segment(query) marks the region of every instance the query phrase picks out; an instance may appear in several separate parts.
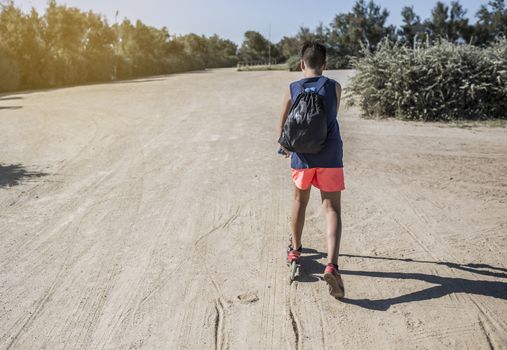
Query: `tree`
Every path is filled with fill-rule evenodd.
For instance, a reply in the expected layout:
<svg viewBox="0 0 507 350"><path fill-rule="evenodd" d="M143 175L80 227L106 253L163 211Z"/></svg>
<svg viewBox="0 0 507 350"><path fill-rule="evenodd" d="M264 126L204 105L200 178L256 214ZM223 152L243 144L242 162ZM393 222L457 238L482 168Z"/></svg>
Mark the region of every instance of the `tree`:
<svg viewBox="0 0 507 350"><path fill-rule="evenodd" d="M258 32L254 31L247 31L244 35L244 40L239 50L238 55L240 60L245 62L260 61L267 61L269 54L269 47L271 43Z"/></svg>
<svg viewBox="0 0 507 350"><path fill-rule="evenodd" d="M296 35L296 39L298 40L300 47L304 43L310 41L315 41L325 43L328 37L328 29L324 27L322 21L313 31L309 28L304 26L300 26L297 34Z"/></svg>
<svg viewBox="0 0 507 350"><path fill-rule="evenodd" d="M388 11L375 4L373 0L366 3L366 0L357 0L353 8L351 13L337 15L331 23L330 27L330 40L336 51L341 53L355 56L359 54L361 50L361 45L365 46L371 51L375 50L380 41L386 36L393 37L394 33L394 27L390 26L386 27L386 21L389 15Z"/></svg>
<svg viewBox="0 0 507 350"><path fill-rule="evenodd" d="M403 19L403 24L397 33L400 41L409 45L412 47L414 46L414 42L417 36L421 36L425 33L427 29L423 24L420 17L414 11L413 6L405 6L402 10L401 14Z"/></svg>
<svg viewBox="0 0 507 350"><path fill-rule="evenodd" d="M50 0L43 19L45 22L45 28L43 34L45 45L51 60L48 70L50 85L61 85L81 83L86 82L86 75L82 73L86 70L83 41L86 30L86 18L78 8L70 8L64 5L57 5L55 0Z"/></svg>
<svg viewBox="0 0 507 350"><path fill-rule="evenodd" d="M465 19L466 11L458 1L452 1L450 8L440 1L439 0L433 9L431 18L424 23L430 30L432 39L435 40L439 38L443 38L452 42L465 41L469 41L472 33L471 28L468 23L468 19Z"/></svg>
<svg viewBox="0 0 507 350"><path fill-rule="evenodd" d="M236 50L237 52L237 45L230 40L221 38L216 34L215 34L207 39L209 56L207 62L208 62L207 67L214 67L231 66L237 64Z"/></svg>
<svg viewBox="0 0 507 350"><path fill-rule="evenodd" d="M450 15L449 22L448 36L451 41L455 42L459 40L462 40L469 43L472 36L473 27L469 25L468 20L465 16L467 12L459 2L459 0L455 1L451 1Z"/></svg>
<svg viewBox="0 0 507 350"><path fill-rule="evenodd" d="M22 12L15 7L12 1L6 4L2 4L0 16L0 89L15 89L20 88L23 74L22 70L22 61L19 57L23 55L21 48L22 37L19 29L24 28L24 20Z"/></svg>
<svg viewBox="0 0 507 350"><path fill-rule="evenodd" d="M482 5L476 15L478 19L475 28L476 44L483 45L492 41L501 36L507 36L507 9L504 0L492 0L486 5Z"/></svg>
<svg viewBox="0 0 507 350"><path fill-rule="evenodd" d="M12 71L1 74L2 79L10 80L10 82L6 81L1 85L17 88L21 88L29 86L41 87L46 79L44 73L46 70L44 66L48 60L41 34L42 25L41 20L34 8L28 16L15 7L12 1L10 1L1 7L0 18L0 55L3 56L2 63L11 65ZM6 67L6 71L11 68Z"/></svg>
<svg viewBox="0 0 507 350"><path fill-rule="evenodd" d="M116 37L113 29L109 27L105 18L90 11L86 15L86 27L83 39L84 48L83 53L86 60L86 80L91 81L110 80L114 73L114 45Z"/></svg>
<svg viewBox="0 0 507 350"><path fill-rule="evenodd" d="M438 1L436 5L432 10L430 19L426 21L427 27L431 30L431 34L433 38L441 37L446 38L448 31L448 23L447 25L448 18L448 14L449 8L442 2Z"/></svg>
<svg viewBox="0 0 507 350"><path fill-rule="evenodd" d="M287 59L293 56L297 56L299 53L299 48L300 44L298 39L295 37L289 37L285 36L278 42L277 46L283 59Z"/></svg>

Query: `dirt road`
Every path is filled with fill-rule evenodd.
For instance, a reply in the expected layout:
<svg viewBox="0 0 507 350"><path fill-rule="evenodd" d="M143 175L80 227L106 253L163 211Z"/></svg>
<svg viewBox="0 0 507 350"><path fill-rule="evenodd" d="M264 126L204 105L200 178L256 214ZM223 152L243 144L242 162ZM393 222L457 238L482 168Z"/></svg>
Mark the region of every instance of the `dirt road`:
<svg viewBox="0 0 507 350"><path fill-rule="evenodd" d="M348 297L341 302L330 297L322 277L325 261L325 238L318 191L313 191L303 238L304 251L302 280L290 285L285 256L292 189L288 160L276 155L275 128L284 87L300 73L217 70L121 82L0 96L0 349L490 349L507 349L507 130L502 128L458 128L432 124L361 120L355 110L342 111L339 116L345 145L346 190L343 194L343 237L340 261ZM346 85L348 71L328 73Z"/></svg>

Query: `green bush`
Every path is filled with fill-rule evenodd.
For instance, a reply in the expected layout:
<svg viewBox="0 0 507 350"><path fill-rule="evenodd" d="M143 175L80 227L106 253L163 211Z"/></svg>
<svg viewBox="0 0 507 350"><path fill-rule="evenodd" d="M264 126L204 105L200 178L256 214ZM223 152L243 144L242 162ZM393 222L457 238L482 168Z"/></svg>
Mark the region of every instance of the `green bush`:
<svg viewBox="0 0 507 350"><path fill-rule="evenodd" d="M436 120L477 120L494 118L507 119L507 41L502 39L488 47L482 48L469 45L457 45L442 41L431 46L427 43L414 49L384 40L375 53L363 50L364 57L352 59L356 72L348 89L349 105L359 105L366 117L394 117L402 119L431 121Z"/></svg>
<svg viewBox="0 0 507 350"><path fill-rule="evenodd" d="M289 71L300 71L300 57L296 55L297 56L291 56L289 59L288 58L286 63L289 68Z"/></svg>
<svg viewBox="0 0 507 350"><path fill-rule="evenodd" d="M346 69L350 68L350 57L348 56L332 55L328 55L327 62L327 69Z"/></svg>

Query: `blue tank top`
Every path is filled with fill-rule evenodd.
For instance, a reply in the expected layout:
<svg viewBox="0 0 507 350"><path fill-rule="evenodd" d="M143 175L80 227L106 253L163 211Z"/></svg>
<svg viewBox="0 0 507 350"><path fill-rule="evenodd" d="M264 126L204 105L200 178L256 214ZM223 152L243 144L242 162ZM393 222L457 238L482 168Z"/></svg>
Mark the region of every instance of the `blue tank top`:
<svg viewBox="0 0 507 350"><path fill-rule="evenodd" d="M323 96L326 110L328 124L328 130L327 139L324 147L318 154L309 154L293 152L291 156L291 168L295 169L314 168L343 168L343 143L340 135L339 126L336 118L337 116L336 81L329 78L324 86L320 89L318 93ZM303 88L315 88L319 83L319 79L324 76L319 76L315 77L305 78L290 84L291 100L293 104L297 97L303 90Z"/></svg>

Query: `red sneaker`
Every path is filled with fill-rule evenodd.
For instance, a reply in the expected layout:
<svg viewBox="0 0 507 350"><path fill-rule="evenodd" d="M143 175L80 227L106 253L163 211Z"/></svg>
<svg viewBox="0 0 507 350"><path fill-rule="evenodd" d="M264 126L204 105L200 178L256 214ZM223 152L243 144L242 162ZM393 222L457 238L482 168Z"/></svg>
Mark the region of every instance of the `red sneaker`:
<svg viewBox="0 0 507 350"><path fill-rule="evenodd" d="M345 294L345 290L342 278L338 271L333 264L328 264L325 269L324 274L324 279L328 285L329 289L329 293L334 297L338 299L339 298L343 298Z"/></svg>
<svg viewBox="0 0 507 350"><path fill-rule="evenodd" d="M300 252L297 250L290 250L287 255L287 263L290 264L295 260L298 265L300 262L300 260L301 252Z"/></svg>

